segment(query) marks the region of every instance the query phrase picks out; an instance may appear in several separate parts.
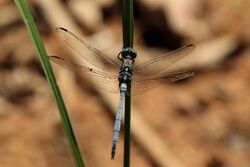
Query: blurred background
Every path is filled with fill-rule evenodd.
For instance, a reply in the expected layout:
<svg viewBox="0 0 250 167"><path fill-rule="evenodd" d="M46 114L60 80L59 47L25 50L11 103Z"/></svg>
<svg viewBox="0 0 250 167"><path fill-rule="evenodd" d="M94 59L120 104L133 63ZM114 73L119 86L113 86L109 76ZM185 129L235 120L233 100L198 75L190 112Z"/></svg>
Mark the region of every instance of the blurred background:
<svg viewBox="0 0 250 167"><path fill-rule="evenodd" d="M144 94L132 97L132 121L131 166L142 167L191 167L250 167L250 161L250 78L249 74L250 66L250 0L135 0L135 26L134 41L139 61L145 57L153 57L191 43L196 45L195 51L174 66L176 70L189 70L195 72L195 76L186 80L171 84L165 84ZM70 167L74 166L69 146L64 133L57 108L51 91L44 75L34 48L28 35L20 15L13 1L7 0L0 0L0 166L11 167L15 166L24 167L47 167L51 166ZM74 57L75 53L66 46L61 38L56 35L55 28L61 26L66 28L83 38L107 55L116 56L122 48L122 41L121 0L29 0L35 21L41 34L48 53L52 55L61 55ZM113 94L105 94L90 86L88 77L83 74L68 70L52 63L60 88L67 106L78 143L87 166L91 167L108 166L122 166L123 154L123 128L121 134L115 161L110 160L111 143L114 119L114 112L118 103L118 96Z"/></svg>

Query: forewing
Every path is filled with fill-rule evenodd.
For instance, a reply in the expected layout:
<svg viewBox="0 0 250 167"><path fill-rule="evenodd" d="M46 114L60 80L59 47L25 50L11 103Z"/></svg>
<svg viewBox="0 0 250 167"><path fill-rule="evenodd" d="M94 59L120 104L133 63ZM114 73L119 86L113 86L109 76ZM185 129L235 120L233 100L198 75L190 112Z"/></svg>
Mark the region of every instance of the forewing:
<svg viewBox="0 0 250 167"><path fill-rule="evenodd" d="M79 38L79 37L68 30L64 28L60 27L57 27L56 30L63 38L66 44L82 57L85 60L97 68L102 69L97 65L99 65L96 60L97 59L102 61L112 68L119 69L120 65L120 64L119 60L109 58L109 57L102 53L97 49L93 47L83 40ZM90 56L92 55L93 57L91 58ZM89 53L91 54L88 54Z"/></svg>
<svg viewBox="0 0 250 167"><path fill-rule="evenodd" d="M72 60L56 56L49 56L49 59L54 62L64 67L75 71L79 71L81 75L82 74L87 74L84 76L86 76L94 81L95 82L91 82L91 86L93 86L99 89L109 92L114 93L118 93L119 91L119 87L118 76L110 73L99 70L94 69L86 66L83 66L73 62Z"/></svg>
<svg viewBox="0 0 250 167"><path fill-rule="evenodd" d="M175 63L188 55L195 49L195 45L190 44L168 53L153 59L148 61L141 64L135 64L134 67L134 72L144 76L151 76L160 75L164 74L168 72L168 68Z"/></svg>
<svg viewBox="0 0 250 167"><path fill-rule="evenodd" d="M170 83L184 79L194 76L194 72L189 72L184 71L180 72L175 72L167 74L160 75L151 77L140 76L136 76L133 78L132 85L132 89L131 91L132 95L136 95L141 94L145 92L153 89L163 84Z"/></svg>

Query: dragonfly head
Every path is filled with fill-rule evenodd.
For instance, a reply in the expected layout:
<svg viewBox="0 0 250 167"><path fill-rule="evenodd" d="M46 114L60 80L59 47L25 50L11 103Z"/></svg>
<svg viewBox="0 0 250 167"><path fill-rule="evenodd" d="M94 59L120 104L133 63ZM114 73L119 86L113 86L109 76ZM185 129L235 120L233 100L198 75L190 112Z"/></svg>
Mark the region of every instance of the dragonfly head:
<svg viewBox="0 0 250 167"><path fill-rule="evenodd" d="M134 61L134 60L137 56L137 53L136 52L133 48L129 47L125 47L127 48L123 48L121 52L118 54L117 58L122 61L125 59L130 59Z"/></svg>

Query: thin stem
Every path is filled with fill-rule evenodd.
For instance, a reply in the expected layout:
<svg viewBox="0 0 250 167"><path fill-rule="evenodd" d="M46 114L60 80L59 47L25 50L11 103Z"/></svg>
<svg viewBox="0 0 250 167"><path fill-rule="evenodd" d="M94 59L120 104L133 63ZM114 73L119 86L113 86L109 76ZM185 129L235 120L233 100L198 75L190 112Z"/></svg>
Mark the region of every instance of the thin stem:
<svg viewBox="0 0 250 167"><path fill-rule="evenodd" d="M134 20L133 11L133 0L123 0L123 18L122 16L123 24L123 46L124 48L129 47L133 48L133 18ZM131 86L132 85L128 84L128 89L127 91L129 95L126 95L125 98L125 115L124 132L125 130L124 137L124 157L123 166L125 167L129 167L130 165L130 129L131 109L131 99L130 95L131 90Z"/></svg>
<svg viewBox="0 0 250 167"><path fill-rule="evenodd" d="M125 98L125 116L124 133L124 162L123 160L124 167L129 167L130 165L130 128L131 112L131 96L126 95ZM128 86L128 92L130 92L130 88L132 87Z"/></svg>
<svg viewBox="0 0 250 167"><path fill-rule="evenodd" d="M134 20L133 7L133 0L123 0L123 20L122 18L123 24L123 46L124 48L129 47L133 47L133 24Z"/></svg>
<svg viewBox="0 0 250 167"><path fill-rule="evenodd" d="M76 141L70 121L61 93L59 89L53 73L51 65L48 59L48 57L37 29L30 11L25 0L15 0L16 5L18 8L22 16L28 30L30 36L35 47L36 47L39 59L42 65L44 71L52 90L57 103L58 108L66 135L71 148L72 153L74 158L75 164L76 167L84 167L84 164Z"/></svg>

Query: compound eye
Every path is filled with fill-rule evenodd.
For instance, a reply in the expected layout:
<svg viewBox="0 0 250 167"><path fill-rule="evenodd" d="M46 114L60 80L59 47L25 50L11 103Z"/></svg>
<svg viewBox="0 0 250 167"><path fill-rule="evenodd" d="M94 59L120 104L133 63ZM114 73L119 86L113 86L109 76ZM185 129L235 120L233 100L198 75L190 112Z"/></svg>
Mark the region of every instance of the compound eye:
<svg viewBox="0 0 250 167"><path fill-rule="evenodd" d="M123 48L120 54L123 56L121 57L127 57L128 55L133 59L135 59L137 55L136 51L132 48L128 47L127 48Z"/></svg>

